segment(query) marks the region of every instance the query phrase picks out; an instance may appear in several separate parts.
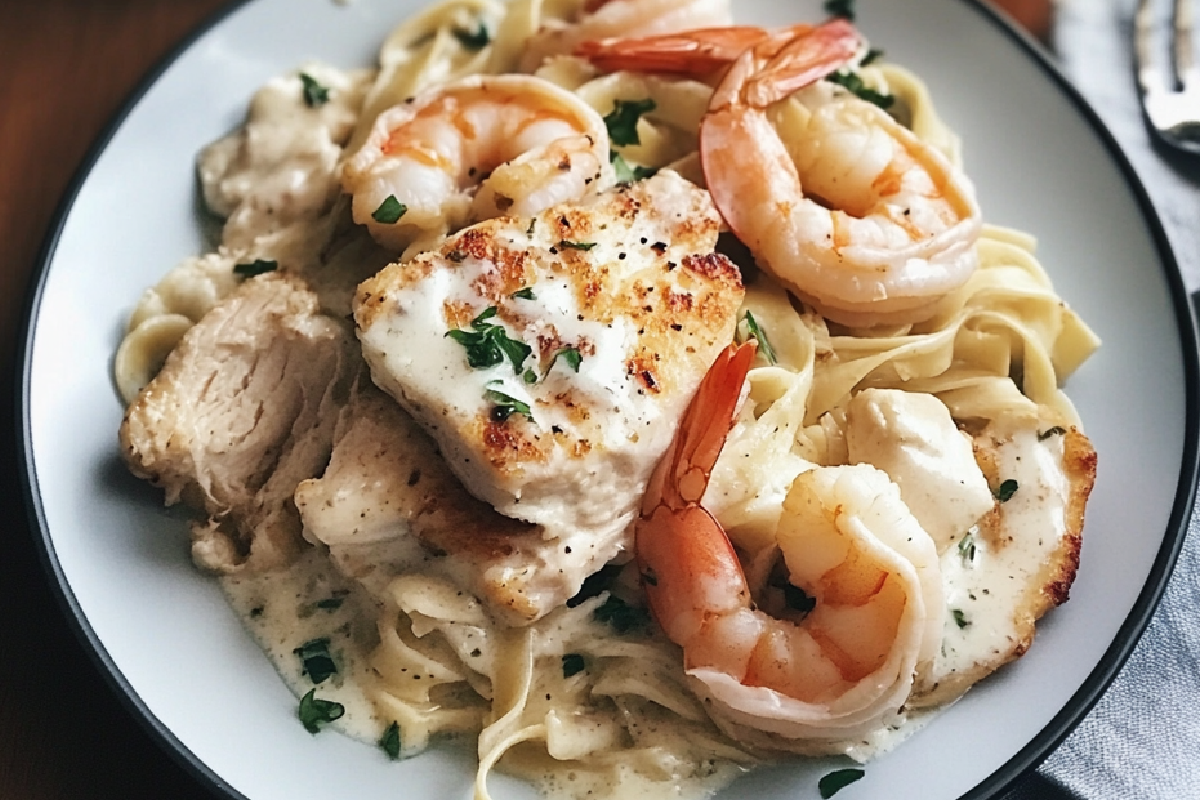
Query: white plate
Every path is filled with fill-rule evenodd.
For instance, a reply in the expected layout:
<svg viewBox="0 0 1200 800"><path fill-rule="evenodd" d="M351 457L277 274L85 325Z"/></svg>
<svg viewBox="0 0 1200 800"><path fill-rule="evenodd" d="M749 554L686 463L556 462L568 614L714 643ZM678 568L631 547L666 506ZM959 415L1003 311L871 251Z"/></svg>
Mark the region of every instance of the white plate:
<svg viewBox="0 0 1200 800"><path fill-rule="evenodd" d="M178 54L131 104L80 180L50 241L28 327L24 381L24 429L31 502L58 582L100 664L170 750L223 791L255 800L326 798L437 800L469 797L474 763L468 752L439 749L406 762L390 763L378 749L329 732L312 737L295 720L295 700L226 607L215 583L191 567L182 515L162 511L160 494L129 476L118 459L115 437L122 411L110 379L110 363L127 315L142 290L202 245L193 202L193 153L239 122L251 93L268 78L314 57L341 66L367 65L386 30L417 7L414 0L356 0L343 6L326 0L254 0L223 16ZM933 799L990 795L1054 746L1103 690L1141 632L1181 543L1194 480L1198 431L1185 412L1198 406L1195 338L1181 282L1163 235L1129 167L1095 117L1045 60L979 6L958 0L860 0L858 22L875 44L925 78L945 119L964 136L967 171L975 178L987 220L1033 231L1060 294L1096 328L1105 345L1067 385L1100 455L1100 475L1088 510L1081 568L1068 605L1048 615L1029 654L982 685L893 753L869 765L866 777L839 796ZM724 797L816 798L816 781L830 764L810 762L760 770L735 784ZM819 2L738 1L740 21L780 23L824 17ZM523 784L500 780L497 797L534 796Z"/></svg>

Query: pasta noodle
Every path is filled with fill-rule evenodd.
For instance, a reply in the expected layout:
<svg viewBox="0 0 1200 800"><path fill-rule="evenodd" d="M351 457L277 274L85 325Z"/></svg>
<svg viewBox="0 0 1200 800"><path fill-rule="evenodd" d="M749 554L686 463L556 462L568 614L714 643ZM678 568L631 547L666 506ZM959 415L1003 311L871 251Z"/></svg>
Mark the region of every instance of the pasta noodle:
<svg viewBox="0 0 1200 800"><path fill-rule="evenodd" d="M781 749L861 754L858 742L737 741L711 719L683 671L681 652L645 616L633 570L607 572L610 582L520 629L498 625L480 602L442 574L407 564L365 591L379 610L373 649L355 656L381 726L397 723L403 755L414 755L442 736L478 736L477 798L486 799L488 774L496 767L540 781L546 791L616 797L705 793ZM747 270L744 308L770 337L776 361L759 361L748 374L746 401L714 470L704 501L738 546L751 553L769 546L790 484L806 468L848 463L844 407L863 389L899 389L936 395L958 421L981 426L997 420L1080 425L1077 413L1059 386L1100 344L1093 333L1059 298L1034 254L1034 239L1016 231L988 225L977 243L980 265L963 286L946 296L927 320L899 326L852 330L801 308L769 274ZM272 152L254 151L242 131L210 148L200 162L210 205L225 217L222 245L216 252L186 261L146 292L135 308L115 362L116 383L126 403L133 401L189 327L240 286L239 266L265 261L309 278L330 315L346 317L354 285L392 258L348 221L346 202L337 198L337 165L364 142L378 113L429 88L471 75L511 73L527 62L536 37L570 30L589 14L578 0L444 0L395 28L383 44L376 73L341 73L325 66L305 69L342 97L311 127L299 129L292 109L301 88L300 72L274 81L255 102L245 126L289 132ZM537 39L545 60L535 74L573 92L603 116L623 102L653 100L653 108L637 120L638 142L616 148L631 165L674 169L702 184L697 135L714 87L699 80L618 72L606 74L561 51L566 39ZM960 140L941 122L921 80L898 66L886 64L862 68L865 82L897 97L898 115L920 139L959 163ZM301 169L310 192L268 223L262 211L278 193L268 175ZM808 112L788 101L773 110L773 122L785 131ZM710 3L704 7L714 20L728 15Z"/></svg>

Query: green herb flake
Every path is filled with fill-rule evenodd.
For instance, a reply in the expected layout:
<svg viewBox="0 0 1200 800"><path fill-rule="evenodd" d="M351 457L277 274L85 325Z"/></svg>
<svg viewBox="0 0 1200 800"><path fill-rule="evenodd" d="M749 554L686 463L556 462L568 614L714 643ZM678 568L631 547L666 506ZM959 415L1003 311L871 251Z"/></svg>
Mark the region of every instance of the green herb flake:
<svg viewBox="0 0 1200 800"><path fill-rule="evenodd" d="M582 356L579 350L574 347L568 346L560 349L555 353L546 369L546 375L552 370L556 362L561 358L565 364L569 367L576 373L578 373L582 362Z"/></svg>
<svg viewBox="0 0 1200 800"><path fill-rule="evenodd" d="M509 297L516 299L535 300L536 298L534 293L532 287L525 287L512 293Z"/></svg>
<svg viewBox="0 0 1200 800"><path fill-rule="evenodd" d="M973 533L969 531L958 543L958 552L964 564L970 564L974 561L977 550Z"/></svg>
<svg viewBox="0 0 1200 800"><path fill-rule="evenodd" d="M314 684L320 684L337 672L337 667L328 649L330 641L329 637L321 637L307 642L293 651L302 661L302 674L308 675Z"/></svg>
<svg viewBox="0 0 1200 800"><path fill-rule="evenodd" d="M804 614L808 614L815 609L817 602L816 598L807 594L802 588L793 585L789 583L783 583L779 588L782 590L786 606L790 609Z"/></svg>
<svg viewBox="0 0 1200 800"><path fill-rule="evenodd" d="M620 183L628 183L651 177L657 173L658 169L636 165L630 166L620 154L613 151L610 160L613 166L616 180Z"/></svg>
<svg viewBox="0 0 1200 800"><path fill-rule="evenodd" d="M529 405L497 389L487 388L485 392L485 399L494 404L491 413L493 419L498 422L504 422L514 413L523 414L530 422L534 421ZM493 385L503 385L499 380L488 383L489 387Z"/></svg>
<svg viewBox="0 0 1200 800"><path fill-rule="evenodd" d="M777 364L777 356L775 351L768 339L765 332L758 323L751 311L747 310L744 315L744 319L747 325L748 333L748 337L755 339L758 343L758 350L767 360L771 364Z"/></svg>
<svg viewBox="0 0 1200 800"><path fill-rule="evenodd" d="M302 95L305 105L310 108L316 108L321 106L328 102L329 98L329 89L307 74L302 72L299 76L302 83Z"/></svg>
<svg viewBox="0 0 1200 800"><path fill-rule="evenodd" d="M342 717L345 712L344 706L339 703L322 699L315 697L315 689L311 689L300 700L298 711L298 717L308 732L315 734L321 730L320 726L334 721Z"/></svg>
<svg viewBox="0 0 1200 800"><path fill-rule="evenodd" d="M577 653L569 653L562 656L562 669L564 679L569 678L585 670L585 662L583 656Z"/></svg>
<svg viewBox="0 0 1200 800"><path fill-rule="evenodd" d="M529 225L526 231L527 236L532 236L535 230L537 219L536 217L531 218Z"/></svg>
<svg viewBox="0 0 1200 800"><path fill-rule="evenodd" d="M1037 434L1037 438L1039 442L1044 441L1056 435L1065 435L1067 431L1063 426L1054 426L1046 430Z"/></svg>
<svg viewBox="0 0 1200 800"><path fill-rule="evenodd" d="M501 364L507 358L512 364L516 375L522 374L524 362L532 353L532 347L519 340L511 339L504 328L488 321L497 315L497 308L491 305L469 323L474 330L455 329L446 332L445 336L453 339L465 348L469 366L476 369L485 369Z"/></svg>
<svg viewBox="0 0 1200 800"><path fill-rule="evenodd" d="M559 249L571 249L583 251L588 251L595 247L597 243L595 242L580 242L565 240L561 240L558 244Z"/></svg>
<svg viewBox="0 0 1200 800"><path fill-rule="evenodd" d="M599 622L609 624L618 634L623 634L649 623L649 615L645 608L631 605L619 598L610 594L601 605L597 607L593 613L593 618Z"/></svg>
<svg viewBox="0 0 1200 800"><path fill-rule="evenodd" d="M858 73L846 71L838 71L826 75L825 79L843 87L861 99L872 103L884 109L890 108L895 103L895 97L891 94L880 92L867 86Z"/></svg>
<svg viewBox="0 0 1200 800"><path fill-rule="evenodd" d="M642 115L656 109L656 104L654 100L648 98L643 100L616 100L612 111L603 118L612 144L620 146L641 144L637 129L637 123Z"/></svg>
<svg viewBox="0 0 1200 800"><path fill-rule="evenodd" d="M958 628L963 629L971 626L971 620L967 619L964 613L961 609L955 608L951 610L953 618Z"/></svg>
<svg viewBox="0 0 1200 800"><path fill-rule="evenodd" d="M826 800L850 784L864 777L865 771L860 768L847 768L831 772L822 777L818 783L818 790L822 799Z"/></svg>
<svg viewBox="0 0 1200 800"><path fill-rule="evenodd" d="M330 597L317 601L315 605L320 609L329 611L336 610L341 607L345 599L349 592L345 590L337 590L332 593Z"/></svg>
<svg viewBox="0 0 1200 800"><path fill-rule="evenodd" d="M399 220L407 211L406 205L400 203L394 195L389 195L372 214L372 218L377 222L384 224L396 224Z"/></svg>
<svg viewBox="0 0 1200 800"><path fill-rule="evenodd" d="M871 47L860 62L860 67L864 67L869 65L883 57L884 51L880 49Z"/></svg>
<svg viewBox="0 0 1200 800"><path fill-rule="evenodd" d="M832 17L844 18L852 22L855 20L854 0L826 0L824 7L825 12Z"/></svg>
<svg viewBox="0 0 1200 800"><path fill-rule="evenodd" d="M477 51L481 50L491 42L490 34L485 24L480 20L477 30L473 31L458 29L453 30L453 34L464 48L471 51Z"/></svg>
<svg viewBox="0 0 1200 800"><path fill-rule="evenodd" d="M401 744L400 729L397 721L393 721L385 731L378 743L391 760L396 760L400 758Z"/></svg>
<svg viewBox="0 0 1200 800"><path fill-rule="evenodd" d="M274 271L278 268L278 262L274 260L256 259L252 263L238 263L231 269L234 274L244 279L267 273Z"/></svg>
<svg viewBox="0 0 1200 800"><path fill-rule="evenodd" d="M607 564L605 566L585 579L579 591L575 596L568 600L566 604L568 608L574 608L591 598L596 597L603 592L610 590L622 571L623 565Z"/></svg>
<svg viewBox="0 0 1200 800"><path fill-rule="evenodd" d="M526 384L532 384L537 382L538 378L537 374L531 369L526 369L522 377Z"/></svg>
<svg viewBox="0 0 1200 800"><path fill-rule="evenodd" d="M1002 503L1007 502L1015 494L1018 489L1018 482L1014 479L1006 479L1000 485L995 496Z"/></svg>

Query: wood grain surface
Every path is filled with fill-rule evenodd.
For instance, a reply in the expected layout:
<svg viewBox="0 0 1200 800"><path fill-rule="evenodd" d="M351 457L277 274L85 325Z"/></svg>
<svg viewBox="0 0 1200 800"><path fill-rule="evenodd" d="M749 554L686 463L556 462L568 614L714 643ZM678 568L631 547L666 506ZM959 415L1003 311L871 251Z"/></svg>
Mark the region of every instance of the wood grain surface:
<svg viewBox="0 0 1200 800"><path fill-rule="evenodd" d="M28 285L56 208L93 143L144 76L192 30L229 0L2 0L0 16L0 412L0 651L0 797L4 800L116 800L209 798L210 794L152 740L106 682L69 625L40 563L24 504L18 464L15 399L18 342Z"/></svg>
<svg viewBox="0 0 1200 800"><path fill-rule="evenodd" d="M229 0L4 0L0 20L0 414L0 690L0 799L38 800L173 798L180 800L211 797L201 784L159 747L104 679L68 622L41 564L24 504L18 460L16 405L18 350L28 287L58 205L92 145L147 73L203 21ZM1028 13L1031 0L1009 0L1021 6Z"/></svg>

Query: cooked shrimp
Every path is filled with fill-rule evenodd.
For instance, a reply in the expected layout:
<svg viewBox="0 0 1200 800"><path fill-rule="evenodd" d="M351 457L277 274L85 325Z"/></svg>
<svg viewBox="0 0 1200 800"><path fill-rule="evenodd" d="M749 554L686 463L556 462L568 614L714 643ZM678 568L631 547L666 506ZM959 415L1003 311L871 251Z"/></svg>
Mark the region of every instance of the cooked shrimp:
<svg viewBox="0 0 1200 800"><path fill-rule="evenodd" d="M775 539L784 563L754 596L738 556L722 527L700 503L734 413L754 348L724 351L703 381L668 452L651 478L635 533L635 552L650 607L667 636L684 649L685 668L713 703L715 717L737 732L740 726L808 742L800 746L820 750L819 740L852 738L892 720L906 700L918 669L929 664L939 649L943 616L940 572L935 545L908 510L888 475L868 465L814 468L797 476L786 498Z"/></svg>
<svg viewBox="0 0 1200 800"><path fill-rule="evenodd" d="M624 36L582 41L576 46L572 54L586 59L602 71L611 72L623 70L679 75L702 78L727 67L743 52L766 39L771 34L759 26L733 25L637 37ZM812 26L795 26L806 29Z"/></svg>
<svg viewBox="0 0 1200 800"><path fill-rule="evenodd" d="M588 0L581 5L578 19L573 21L551 20L529 39L519 67L522 71L533 72L549 57L571 53L581 42L619 36L624 37L667 33L690 28L729 25L731 18L728 0Z"/></svg>
<svg viewBox="0 0 1200 800"><path fill-rule="evenodd" d="M933 314L937 301L966 281L978 263L974 246L982 221L970 181L934 148L921 141L880 108L833 83L819 79L849 61L861 44L851 25L837 19L794 36L782 46L773 38L739 55L715 91L700 131L700 155L708 187L723 217L760 264L828 318L850 325L917 322Z"/></svg>
<svg viewBox="0 0 1200 800"><path fill-rule="evenodd" d="M599 114L571 93L533 75L474 76L426 92L379 115L364 146L343 167L343 188L352 195L353 220L368 227L378 243L397 251L418 240L451 232L469 223L505 214L528 217L559 203L577 200L601 188L610 167L608 133ZM381 211L388 199L393 215L389 217Z"/></svg>

